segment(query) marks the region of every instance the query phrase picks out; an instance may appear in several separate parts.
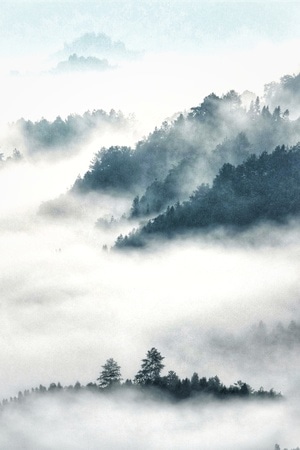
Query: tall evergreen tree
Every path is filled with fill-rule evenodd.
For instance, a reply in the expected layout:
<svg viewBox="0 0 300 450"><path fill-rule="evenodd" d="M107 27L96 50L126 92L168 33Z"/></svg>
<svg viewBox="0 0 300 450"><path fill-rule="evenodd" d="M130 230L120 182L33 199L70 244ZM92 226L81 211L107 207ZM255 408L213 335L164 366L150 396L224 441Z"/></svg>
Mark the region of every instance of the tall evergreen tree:
<svg viewBox="0 0 300 450"><path fill-rule="evenodd" d="M147 352L146 358L142 360L141 368L135 377L135 382L139 384L150 384L154 383L159 380L161 370L164 368L164 364L162 364L162 360L165 358L161 356L157 349L153 347L152 349Z"/></svg>
<svg viewBox="0 0 300 450"><path fill-rule="evenodd" d="M97 378L97 381L99 381L99 387L104 388L108 387L109 386L119 384L122 379L121 376L120 367L116 361L112 358L111 358L106 361L106 363L102 366L103 370L100 374L99 378Z"/></svg>

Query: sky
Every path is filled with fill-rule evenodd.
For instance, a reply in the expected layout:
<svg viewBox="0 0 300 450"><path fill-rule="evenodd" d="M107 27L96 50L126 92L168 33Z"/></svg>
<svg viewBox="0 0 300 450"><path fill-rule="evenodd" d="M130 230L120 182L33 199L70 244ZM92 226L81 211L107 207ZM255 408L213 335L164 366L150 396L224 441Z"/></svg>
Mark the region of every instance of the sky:
<svg viewBox="0 0 300 450"><path fill-rule="evenodd" d="M115 1L109 2L101 1L81 3L76 1L38 1L2 2L1 35L4 40L1 45L6 51L11 50L15 42L19 43L19 51L26 47L32 50L55 45L78 36L78 33L89 31L99 31L109 34L112 38L123 40L130 46L140 46L148 50L168 48L198 48L206 44L217 43L218 45L244 31L250 41L256 37L266 38L279 42L286 39L299 37L298 19L300 14L297 2L236 2L150 1ZM39 39L35 38L39 32ZM6 46L9 40L10 46ZM241 41L236 45L242 45Z"/></svg>
<svg viewBox="0 0 300 450"><path fill-rule="evenodd" d="M205 449L273 450L276 441L289 448L300 445L296 422L299 418L299 352L297 346L289 348L261 346L258 356L251 343L251 327L263 320L270 331L280 320L286 328L292 319L299 322L299 226L292 222L280 229L266 225L244 232L236 239L225 234L187 239L161 245L146 253L118 254L102 252L102 245L113 243L117 235L132 230L132 223L109 230L95 228L98 217L120 216L129 210L132 198L106 195L92 196L81 202L74 198L69 205L74 214L60 220L40 216L39 210L41 203L65 194L79 174L85 173L94 155L102 146L133 144L174 114L199 104L211 91L221 95L233 88L241 93L247 89L263 96L264 85L285 75L299 72L300 7L298 2L120 1L100 0L96 2L19 0L1 3L0 26L0 149L6 156L11 154L16 143L26 159L17 165L8 165L0 170L0 269L1 347L0 399L16 395L18 391L59 380L64 385L94 381L106 359L113 357L120 363L124 378L134 377L147 350L155 345L165 357L166 369L176 371L180 377L191 376L195 370L205 377L217 375L228 385L242 378L258 390L261 385L289 394L289 401L279 405L240 406L187 405L181 410L164 405L159 411L154 404L143 405L137 398L125 399L120 407L116 400L102 402L87 396L71 401L73 416L69 415L70 405L60 400L42 401L29 407L26 414L9 411L0 423L0 448L33 448L37 441L41 449L83 449L88 435L91 449L96 449L100 439L106 449L173 448L199 448L199 441ZM136 115L131 129L93 136L76 147L74 153L66 155L61 150L55 158L28 158L23 138L8 125L22 117L33 122L45 117L49 120L95 109L118 110ZM53 72L59 62L68 60L63 48L86 33L104 33L114 41L122 41L128 51L140 52L136 59L124 58L117 61L115 68L104 72ZM232 342L236 342L236 355L232 356ZM243 341L249 351L245 357ZM217 421L220 434L214 432Z"/></svg>
<svg viewBox="0 0 300 450"><path fill-rule="evenodd" d="M298 73L299 63L295 57L299 44L299 8L297 2L212 2L168 1L90 2L24 2L1 2L0 35L0 53L2 60L0 75L3 85L0 119L2 123L17 120L20 116L36 120L42 117L53 118L100 107L135 113L144 125L143 132L148 131L173 114L200 103L204 96L213 91L220 95L233 88L240 93L247 89L263 96L264 84L277 80L287 73ZM59 61L57 54L64 46L86 33L106 33L114 41L123 41L128 50L144 52L144 57L130 63L122 62L117 69L103 73L66 76L54 76L49 73ZM159 100L160 104L159 112L156 105Z"/></svg>

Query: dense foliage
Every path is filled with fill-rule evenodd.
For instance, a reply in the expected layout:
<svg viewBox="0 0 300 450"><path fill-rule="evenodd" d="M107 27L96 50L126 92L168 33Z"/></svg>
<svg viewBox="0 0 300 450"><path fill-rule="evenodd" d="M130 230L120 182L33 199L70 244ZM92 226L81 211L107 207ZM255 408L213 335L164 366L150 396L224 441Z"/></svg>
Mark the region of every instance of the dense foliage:
<svg viewBox="0 0 300 450"><path fill-rule="evenodd" d="M281 393L276 393L273 389L266 391L262 387L256 391L246 383L239 380L233 385L226 387L217 376L208 378L200 376L194 372L191 378L180 379L176 373L172 370L165 376L161 376L161 372L164 367L162 360L164 359L154 346L146 355L142 362L141 368L135 376L133 381L128 379L123 383L121 383L121 369L117 362L112 358L108 359L102 367L102 370L98 378L99 384L92 382L83 387L78 381L74 386L63 387L60 383L51 383L48 389L42 385L30 391L19 392L18 396L9 400L5 399L2 402L2 407L10 403L14 403L23 402L28 396L36 394L45 394L70 391L74 392L85 391L90 391L100 393L118 392L119 389L124 390L128 389L135 390L156 399L161 399L177 401L184 400L190 398L198 398L202 400L206 397L218 399L247 399L251 398L256 399L278 399L282 398Z"/></svg>
<svg viewBox="0 0 300 450"><path fill-rule="evenodd" d="M83 179L79 178L75 185L75 193L79 190L82 192L87 192L93 190L98 190L100 184L103 190L107 189L110 190L119 189L123 187L126 191L128 188L128 173L131 173L131 183L134 184L138 176L136 169L136 164L133 155L133 151L128 147L123 147L115 146L108 149L104 149L101 153L101 161L96 157L92 164L92 169L85 174Z"/></svg>
<svg viewBox="0 0 300 450"><path fill-rule="evenodd" d="M228 163L224 164L215 178L212 187L201 185L187 201L168 208L166 212L149 221L144 227L124 238L120 236L117 241L117 247L142 245L145 238L150 235L159 233L167 235L193 229L201 229L219 226L243 227L255 224L262 220L283 222L290 216L300 214L300 144L288 150L284 146L278 147L270 154L263 152L259 157L252 155L242 164L235 167Z"/></svg>
<svg viewBox="0 0 300 450"><path fill-rule="evenodd" d="M279 82L272 82L266 85L265 86L265 101L274 108L279 105L283 108L291 108L291 111L299 115L300 111L300 73L296 75L286 75L282 77Z"/></svg>
<svg viewBox="0 0 300 450"><path fill-rule="evenodd" d="M64 120L58 116L53 122L44 119L34 122L23 119L18 120L12 127L17 127L20 131L24 139L27 150L32 153L37 152L51 151L72 145L77 145L85 139L89 137L92 132L105 132L108 126L112 130L118 130L127 126L131 119L125 117L122 113L112 110L108 113L102 110L86 111L82 116L77 114L70 115Z"/></svg>
<svg viewBox="0 0 300 450"><path fill-rule="evenodd" d="M259 98L252 102L247 110L242 104L242 98L233 90L220 97L214 94L207 96L199 106L192 107L187 114L179 114L173 122L165 122L137 144L134 149L128 148L125 156L123 147L111 147L98 152L88 172L81 178L77 180L73 188L77 192L98 191L111 189L135 194L131 212L132 217L138 217L157 214L178 201L186 200L201 182L211 182L218 170L224 163L239 164L252 154L259 154L264 151L268 151L278 145L295 145L300 139L300 120L289 120L289 110L282 111L277 105L272 112L267 105L261 107ZM107 160L109 156L109 174L107 170Z"/></svg>
<svg viewBox="0 0 300 450"><path fill-rule="evenodd" d="M103 369L97 381L99 381L99 387L103 387L102 388L110 386L116 384L120 383L121 379L121 374L120 369L121 369L117 362L112 358L111 358L106 361L106 362L102 367Z"/></svg>

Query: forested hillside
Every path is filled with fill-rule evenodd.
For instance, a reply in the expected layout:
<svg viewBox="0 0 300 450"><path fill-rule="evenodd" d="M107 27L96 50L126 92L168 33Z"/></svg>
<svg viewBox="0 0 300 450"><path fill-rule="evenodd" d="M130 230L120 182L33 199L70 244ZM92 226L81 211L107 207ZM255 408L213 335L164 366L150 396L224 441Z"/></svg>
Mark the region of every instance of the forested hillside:
<svg viewBox="0 0 300 450"><path fill-rule="evenodd" d="M123 0L84 1L80 0L6 0L1 2L0 27L1 80L0 137L0 246L1 298L0 450L300 450L299 422L300 320L300 92L300 2L269 1Z"/></svg>
<svg viewBox="0 0 300 450"><path fill-rule="evenodd" d="M212 93L198 106L192 107L188 113L178 115L174 121L164 122L160 128L156 128L150 135L137 143L135 148L115 146L101 149L96 155L87 173L76 181L72 190L77 193L86 193L92 191L113 191L121 194L128 193L134 196L130 216L135 217L153 216L179 201L187 200L194 190L202 183L211 182L223 163L240 164L252 154L259 155L263 152L270 152L278 145L294 146L300 139L300 120L290 120L288 109L282 110L279 104L271 111L267 104L261 105L261 101L257 96L247 109L242 103L243 96L238 95L235 91L231 91L220 97Z"/></svg>
<svg viewBox="0 0 300 450"><path fill-rule="evenodd" d="M71 114L65 120L58 116L54 121L50 121L44 118L34 122L30 120L20 119L15 123L11 125L11 129L19 131L25 146L29 154L51 152L63 149L65 151L72 146L80 145L94 133L100 134L107 130L116 131L130 126L130 122L132 118L124 116L123 112L111 110L109 113L99 108L99 110L87 111L82 115L76 114Z"/></svg>
<svg viewBox="0 0 300 450"><path fill-rule="evenodd" d="M219 226L238 228L245 227L264 221L282 222L300 212L299 146L300 136L300 119L291 120L288 108L283 111L279 104L272 111L266 102L271 97L270 85L266 85L266 95L264 103L257 97L245 106L245 95L239 95L233 90L220 97L213 93L206 97L199 106L193 107L187 113L178 114L175 120L164 123L132 148L127 146L113 146L101 149L95 156L88 171L73 184L70 194L83 196L91 192L105 193L132 198L131 210L125 212L128 219L143 220L143 226L128 236L118 236L116 247L142 246L149 237L156 235L167 236L190 230L208 229ZM30 122L20 122L24 132L32 142L33 148L40 141L51 148L63 142L70 142L104 123L120 125L127 123L123 115L112 112L108 115L101 110L78 117L69 116L65 122L58 118L51 124L45 121L34 124ZM288 78L290 84L297 83L297 77L286 77L273 87L273 101L276 92L286 86ZM41 212L55 210L47 207L47 202Z"/></svg>
<svg viewBox="0 0 300 450"><path fill-rule="evenodd" d="M273 82L265 85L265 99L266 103L275 108L277 105L281 105L282 108L290 108L294 115L299 115L300 111L300 74L295 75L286 75L282 77L279 82Z"/></svg>
<svg viewBox="0 0 300 450"><path fill-rule="evenodd" d="M125 246L139 246L144 244L144 239L158 233L167 236L188 230L210 228L218 226L228 226L239 228L256 224L260 221L264 220L282 223L290 217L300 213L300 144L287 150L284 146L278 147L270 154L263 152L259 157L252 155L242 164L235 166L228 163L224 164L215 178L211 187L206 184L200 185L188 201L169 207L166 212L151 220L139 230L125 237L119 236L116 244L119 248Z"/></svg>

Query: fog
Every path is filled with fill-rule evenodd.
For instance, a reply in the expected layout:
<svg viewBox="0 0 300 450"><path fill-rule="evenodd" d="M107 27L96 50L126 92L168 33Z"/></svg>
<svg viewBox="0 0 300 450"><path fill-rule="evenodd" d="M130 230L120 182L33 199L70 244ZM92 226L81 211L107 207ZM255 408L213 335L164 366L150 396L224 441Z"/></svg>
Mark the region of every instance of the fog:
<svg viewBox="0 0 300 450"><path fill-rule="evenodd" d="M95 382L106 359L113 358L120 364L123 379L134 378L148 349L156 347L165 358L164 374L173 369L180 377L191 377L194 371L204 377L218 376L227 386L241 379L255 388L274 389L284 395L283 401L186 401L178 404L147 399L135 391L108 396L84 392L40 397L30 396L24 404L8 404L0 414L0 448L7 449L186 449L274 449L275 443L290 448L300 445L299 424L299 332L286 332L292 319L299 327L300 257L299 221L293 220L282 226L263 224L235 235L223 229L201 235L193 234L165 242L158 241L146 250L121 252L111 249L118 235L127 233L139 224L121 218L129 212L133 200L130 195L116 196L108 192L83 196L65 195L78 177L87 171L95 153L105 145L133 145L167 118L198 104L211 92L221 95L231 89L241 92L246 89L262 96L264 84L300 69L296 57L300 35L284 34L277 7L270 6L270 23L262 33L248 22L232 28L211 11L207 17L219 24L219 36L203 25L202 35L188 10L180 15L182 22L176 35L175 9L168 15L164 1L161 6L164 20L155 22L158 12L151 14L151 3L144 2L144 13L138 8L123 18L107 2L101 2L107 16L99 14L99 6L78 6L71 12L72 2L50 2L45 16L41 1L22 7L14 13L9 5L5 6L0 48L2 59L0 81L3 86L0 115L0 148L7 158L16 146L24 156L23 161L6 163L0 168L0 270L1 346L0 399L13 397L27 389L59 382L63 385ZM21 133L7 125L21 118L36 121L44 117L49 120L96 109L123 111L124 115L134 114L135 119L126 129L114 130L108 128L92 132L85 141L75 143L70 152L60 147L51 158L41 147L38 158L32 158ZM56 54L86 32L107 32L114 41L123 40L130 52L142 52L137 59L119 61L116 68L102 72L55 74L51 72L61 60ZM109 226L95 226L99 217L110 222L111 215L117 220ZM272 20L279 31L276 39L270 25ZM43 214L43 205L48 208L48 214Z"/></svg>
<svg viewBox="0 0 300 450"><path fill-rule="evenodd" d="M79 73L56 75L45 72L41 75L43 63L39 63L35 71L30 61L18 61L13 67L11 61L4 61L3 67L7 67L0 79L2 84L6 86L2 98L5 108L1 112L1 122L13 121L21 117L39 120L42 116L53 120L58 114L63 117L73 112L81 113L100 107L105 110L116 109L128 113L134 112L143 125L142 132L147 133L166 118L200 103L204 96L212 92L220 95L233 88L239 92L249 89L259 95L263 94L264 83L279 79L283 74L298 72L299 64L289 56L295 54L299 46L299 41L295 39L276 46L268 41L256 43L247 51L238 49L226 51L217 49L211 54L204 51L185 53L171 50L157 53L149 52L141 60L123 63L117 69L98 72ZM6 73L14 67L17 72L14 76ZM50 70L51 66L47 63L44 70ZM222 67L222 77L218 74Z"/></svg>
<svg viewBox="0 0 300 450"><path fill-rule="evenodd" d="M225 384L232 384L241 378L256 389L261 386L281 391L287 398L281 403L242 403L169 405L130 398L100 398L89 395L70 395L70 401L63 398L33 399L18 409L13 406L4 411L1 421L1 446L13 448L86 448L86 441L91 448L115 448L198 448L200 441L203 448L253 448L272 449L276 441L290 447L298 445L296 421L300 415L294 399L298 397L299 340L286 347L279 342L271 347L258 340L258 349L251 339L251 328L262 320L270 330L280 320L286 328L292 319L299 323L299 234L297 222L280 228L264 226L233 237L221 231L212 236L184 238L171 243L162 243L148 251L131 253L103 252L102 245L113 243L119 232L128 232L132 225L118 224L110 230L95 228L96 218L110 213L119 218L129 207L130 201L102 195L84 203L84 213L57 220L34 214L34 207L38 208L41 198L56 194L56 189L44 190L54 173L50 164L38 178L32 177L35 169L25 164L10 168L7 174L1 174L2 182L20 178L20 170L26 187L25 199L39 182L39 193L21 207L17 195L11 196L10 215L2 214L0 243L1 249L1 357L3 370L0 375L1 397L6 398L26 389L59 381L64 385L95 381L105 360L113 356L121 366L123 379L134 378L147 349L156 346L165 358L165 374L172 369L182 377L190 377L195 370L202 376L218 375ZM63 190L66 182L58 177L57 182ZM213 423L219 424L217 435Z"/></svg>
<svg viewBox="0 0 300 450"><path fill-rule="evenodd" d="M290 445L295 445L297 438L297 423L294 417L297 407L285 404L273 405L262 404L258 405L233 403L229 404L181 405L180 412L168 404L156 404L153 400L142 403L138 396L126 396L117 400L97 397L85 394L74 397L67 395L62 398L39 399L33 404L26 405L23 411L7 410L3 416L0 441L2 448L49 449L62 447L66 449L98 448L137 449L141 448L152 449L178 449L187 448L196 449L200 446L204 449L216 448L226 450L232 447L245 450L256 448L267 450L275 448L270 442L280 441Z"/></svg>

